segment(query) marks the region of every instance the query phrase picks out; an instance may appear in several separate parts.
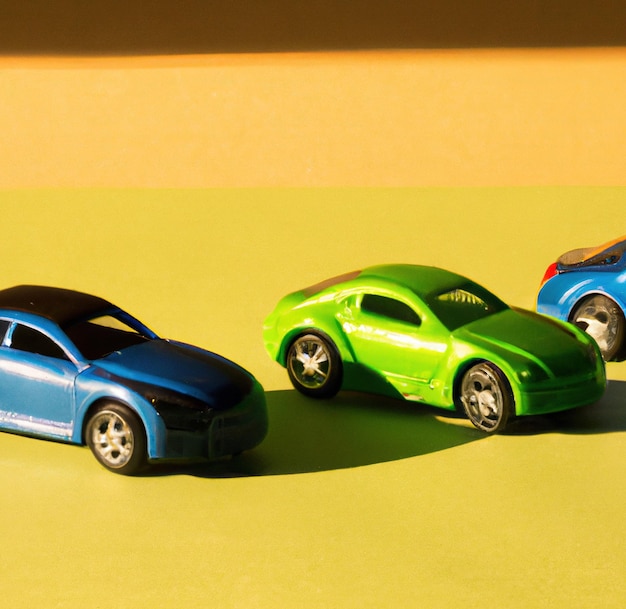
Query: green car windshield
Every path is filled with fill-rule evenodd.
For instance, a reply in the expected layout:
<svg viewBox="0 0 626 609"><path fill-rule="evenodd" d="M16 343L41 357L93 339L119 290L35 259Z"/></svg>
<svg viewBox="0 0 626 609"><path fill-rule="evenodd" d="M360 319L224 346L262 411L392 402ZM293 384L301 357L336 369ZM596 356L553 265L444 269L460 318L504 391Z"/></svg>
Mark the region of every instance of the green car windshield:
<svg viewBox="0 0 626 609"><path fill-rule="evenodd" d="M481 319L507 309L507 305L487 290L472 282L468 282L457 287L440 292L435 292L428 295L425 300L430 309L445 326L451 331L477 320Z"/></svg>

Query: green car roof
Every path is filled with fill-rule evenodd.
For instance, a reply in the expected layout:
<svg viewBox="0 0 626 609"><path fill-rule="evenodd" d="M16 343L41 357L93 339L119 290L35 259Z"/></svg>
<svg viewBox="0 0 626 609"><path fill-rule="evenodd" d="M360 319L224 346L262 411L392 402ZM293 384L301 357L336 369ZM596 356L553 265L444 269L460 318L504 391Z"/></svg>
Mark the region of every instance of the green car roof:
<svg viewBox="0 0 626 609"><path fill-rule="evenodd" d="M411 291L423 299L434 292L438 293L470 283L475 284L465 277L436 267L407 264L388 264L369 267L330 278L305 288L300 291L307 299L325 290L330 289L356 279L368 279L396 284Z"/></svg>
<svg viewBox="0 0 626 609"><path fill-rule="evenodd" d="M367 268L361 272L360 278L368 277L386 281L391 281L405 287L423 299L434 292L440 292L457 287L463 284L472 283L465 277L440 268L426 266L406 264L391 264L389 265L380 265Z"/></svg>

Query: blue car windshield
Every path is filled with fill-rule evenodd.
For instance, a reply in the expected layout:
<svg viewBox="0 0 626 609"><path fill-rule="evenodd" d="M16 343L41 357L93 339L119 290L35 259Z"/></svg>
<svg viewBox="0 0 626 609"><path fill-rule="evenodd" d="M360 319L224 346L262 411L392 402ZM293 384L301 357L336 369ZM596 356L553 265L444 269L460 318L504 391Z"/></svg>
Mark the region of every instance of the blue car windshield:
<svg viewBox="0 0 626 609"><path fill-rule="evenodd" d="M127 348L157 338L154 334L139 322L127 314L121 311L117 311L74 323L64 328L66 334L86 359L91 360L100 359L113 352L122 350Z"/></svg>
<svg viewBox="0 0 626 609"><path fill-rule="evenodd" d="M507 305L487 290L476 284L469 282L457 287L440 292L431 293L426 299L428 306L441 322L451 331L477 320L507 309Z"/></svg>

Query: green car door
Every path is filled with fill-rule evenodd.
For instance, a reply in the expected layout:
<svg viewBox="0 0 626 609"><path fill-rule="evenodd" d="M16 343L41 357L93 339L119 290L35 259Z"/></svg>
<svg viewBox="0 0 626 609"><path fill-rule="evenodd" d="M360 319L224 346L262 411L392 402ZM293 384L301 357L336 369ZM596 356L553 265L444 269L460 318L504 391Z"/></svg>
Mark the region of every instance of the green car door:
<svg viewBox="0 0 626 609"><path fill-rule="evenodd" d="M358 363L381 373L406 399L420 401L425 400L432 380L447 354L449 343L447 335L432 317L424 314L418 303L375 291L350 295L339 315L345 334Z"/></svg>

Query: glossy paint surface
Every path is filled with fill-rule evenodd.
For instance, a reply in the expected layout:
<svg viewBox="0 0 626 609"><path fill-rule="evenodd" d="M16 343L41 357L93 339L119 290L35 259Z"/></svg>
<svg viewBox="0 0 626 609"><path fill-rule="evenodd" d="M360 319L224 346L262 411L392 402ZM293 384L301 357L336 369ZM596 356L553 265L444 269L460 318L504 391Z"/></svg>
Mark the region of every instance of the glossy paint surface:
<svg viewBox="0 0 626 609"><path fill-rule="evenodd" d="M336 345L345 368L356 371L355 375L344 375L343 389L370 390L449 409L455 408L457 387L464 372L476 362L489 361L498 366L507 377L515 398L516 414L523 415L563 410L595 401L602 395L605 385L604 367L594 342L577 328L552 321L529 311L510 308L490 293L464 277L439 269L409 265L391 265L366 269L353 279L326 287L312 295L308 289L292 293L281 300L265 322L264 335L266 349L272 358L285 365L286 351L295 337L312 330L322 331ZM371 295L391 299L415 313L415 319L400 319L367 310L363 302ZM382 384L363 380L373 374Z"/></svg>
<svg viewBox="0 0 626 609"><path fill-rule="evenodd" d="M93 322L86 322L91 337L113 332L114 339L130 344L96 359L87 359L84 354L88 345L73 341L51 316L64 321L69 308L62 303L41 302L47 298L57 298L61 295L48 289L34 287L33 297L28 292L25 311L0 307L0 313L4 334L0 349L0 428L45 438L83 444L85 423L96 406L112 402L126 406L139 417L147 439L147 455L150 459L220 456L220 450L212 448L213 435L211 424L213 420L227 417L226 411L236 409L241 418L254 427L238 434L235 422L227 443L233 453L251 448L262 440L267 430L267 419L263 392L258 382L245 370L221 356L186 344L161 339L125 312L117 315L121 320L134 322L126 331L103 328ZM197 444L196 454L186 449L172 451L171 436L182 431L203 434L204 440ZM76 334L75 324L66 330L76 339L85 334ZM30 342L18 342L19 332L30 338ZM61 293L62 298L72 300L74 292ZM33 302L43 315L31 311ZM12 299L5 296L5 306ZM0 302L6 294L0 293ZM88 309L90 315L97 313Z"/></svg>
<svg viewBox="0 0 626 609"><path fill-rule="evenodd" d="M117 591L136 609L206 609L207 604L225 609L329 608L354 609L420 607L439 609L482 607L578 609L622 609L625 596L626 533L622 524L626 502L626 365L608 363L609 386L601 402L580 409L513 422L504 435L485 435L449 411L361 392L343 392L328 402L308 399L292 389L285 370L268 357L261 338L262 323L281 295L331 276L385 261L416 261L452 269L492 289L503 301L534 309L538 281L546 265L571 246L601 243L612 235L626 199L626 189L533 188L469 189L127 190L49 190L0 193L6 231L0 247L6 262L2 276L6 287L25 281L71 287L104 296L135 314L157 333L217 351L252 371L266 390L271 424L267 438L252 452L204 466L165 468L163 474L134 478L109 474L85 448L0 432L0 529L4 550L0 558L5 604L15 609L49 608L86 609L103 602L101 589ZM459 220L470 217L490 220L490 237ZM324 218L324 229L303 229L303 205L314 222ZM590 223L589 201L603 209ZM583 155L601 164L586 145Z"/></svg>
<svg viewBox="0 0 626 609"><path fill-rule="evenodd" d="M556 273L541 286L537 299L537 310L541 313L547 314L567 321L576 305L588 296L595 294L606 295L618 304L622 311L626 311L626 239L621 238L598 248L584 248L566 253L560 257L556 264Z"/></svg>

